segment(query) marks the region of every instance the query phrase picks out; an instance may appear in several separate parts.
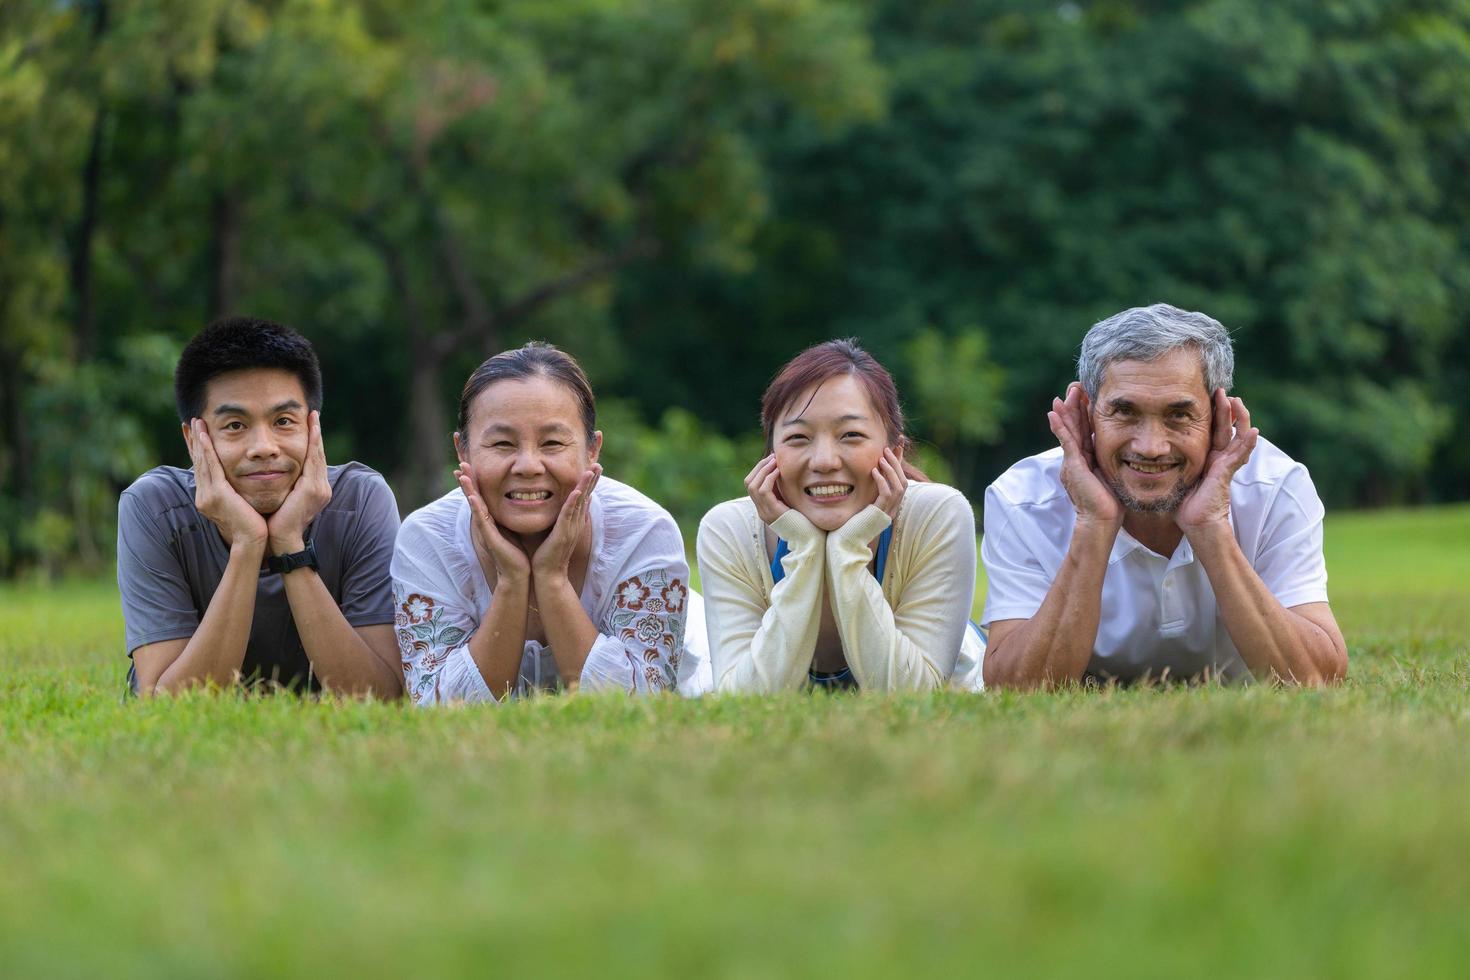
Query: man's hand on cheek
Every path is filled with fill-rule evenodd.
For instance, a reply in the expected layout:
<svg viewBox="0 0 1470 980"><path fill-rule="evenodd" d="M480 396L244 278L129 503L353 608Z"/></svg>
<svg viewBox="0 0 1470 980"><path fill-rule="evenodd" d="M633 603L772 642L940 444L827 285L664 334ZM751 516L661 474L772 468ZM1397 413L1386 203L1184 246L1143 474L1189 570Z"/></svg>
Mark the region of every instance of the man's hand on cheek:
<svg viewBox="0 0 1470 980"><path fill-rule="evenodd" d="M1103 478L1095 456L1093 432L1086 395L1080 383L1074 381L1068 388L1064 399L1055 399L1047 420L1063 451L1062 483L1077 512L1078 521L1115 531L1122 524L1123 505Z"/></svg>
<svg viewBox="0 0 1470 980"><path fill-rule="evenodd" d="M1181 503L1176 513L1176 523L1188 535L1211 529L1230 530L1230 486L1234 476L1249 458L1255 447L1260 432L1250 426L1250 415L1240 398L1227 397L1222 387L1214 393L1213 415L1214 419L1210 451L1206 457L1203 473L1197 485Z"/></svg>
<svg viewBox="0 0 1470 980"><path fill-rule="evenodd" d="M270 552L276 555L295 553L305 548L305 529L330 501L332 497L320 428L319 412L311 411L308 417L308 443L301 473L285 500L268 521Z"/></svg>
<svg viewBox="0 0 1470 980"><path fill-rule="evenodd" d="M191 437L188 442L196 483L196 506L200 513L213 523L232 546L246 546L264 542L268 534L267 522L228 482L205 423L198 418L190 421Z"/></svg>

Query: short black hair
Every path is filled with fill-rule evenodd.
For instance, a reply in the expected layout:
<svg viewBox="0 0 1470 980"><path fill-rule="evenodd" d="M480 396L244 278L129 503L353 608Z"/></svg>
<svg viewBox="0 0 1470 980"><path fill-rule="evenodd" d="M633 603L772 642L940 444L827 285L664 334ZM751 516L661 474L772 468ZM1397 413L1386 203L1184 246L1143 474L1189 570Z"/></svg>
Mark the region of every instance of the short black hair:
<svg viewBox="0 0 1470 980"><path fill-rule="evenodd" d="M320 367L315 351L307 339L291 328L265 319L236 316L216 320L193 338L182 351L174 375L175 400L181 423L202 415L205 388L209 381L226 372L256 368L271 368L290 371L301 381L309 410L320 410L322 403L322 385Z"/></svg>

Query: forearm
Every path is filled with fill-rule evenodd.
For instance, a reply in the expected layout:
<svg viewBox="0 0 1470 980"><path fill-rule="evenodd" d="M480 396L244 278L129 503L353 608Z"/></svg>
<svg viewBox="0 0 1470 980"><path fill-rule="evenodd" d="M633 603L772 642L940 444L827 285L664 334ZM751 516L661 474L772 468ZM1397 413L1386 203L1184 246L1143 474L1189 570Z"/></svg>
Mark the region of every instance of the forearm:
<svg viewBox="0 0 1470 980"><path fill-rule="evenodd" d="M1102 588L1109 555L1118 529L1110 527L1078 524L1056 577L1037 613L987 650L982 667L986 687L1044 688L1082 679L1092 654L1100 621Z"/></svg>
<svg viewBox="0 0 1470 980"><path fill-rule="evenodd" d="M768 601L763 593L763 574L756 579L731 557L746 545L736 540L702 543L701 567L715 686L720 692L769 694L799 688L805 681L814 656L819 629L825 564L824 535L798 515L777 530L786 532L790 550L783 560L784 578L774 586Z"/></svg>
<svg viewBox="0 0 1470 980"><path fill-rule="evenodd" d="M1190 533L1191 546L1210 580L1219 614L1242 660L1257 678L1318 686L1338 681L1346 674L1346 654L1334 637L1319 625L1281 605L1249 563L1228 525Z"/></svg>
<svg viewBox="0 0 1470 980"><path fill-rule="evenodd" d="M943 597L933 596L937 603L914 596L913 606L932 606L932 620L912 638L901 629L877 579L867 570L873 556L869 542L889 525L889 516L875 506L853 517L843 528L828 535L826 545L828 592L847 662L862 690L929 690L943 685L954 665L968 602L942 611ZM916 580L913 591L923 591L935 583ZM956 628L944 629L946 613L952 614ZM970 554L970 569L974 567L973 549Z"/></svg>
<svg viewBox="0 0 1470 980"><path fill-rule="evenodd" d="M315 675L327 690L355 695L368 695L384 700L394 700L403 694L402 676L396 664L385 662L346 619L314 568L301 568L284 575L284 589L294 622Z"/></svg>
<svg viewBox="0 0 1470 980"><path fill-rule="evenodd" d="M570 688L578 682L588 655L601 634L582 606L580 598L568 578L563 573L537 578L536 587L538 610L557 669L564 685Z"/></svg>
<svg viewBox="0 0 1470 980"><path fill-rule="evenodd" d="M173 693L195 686L211 683L224 687L234 684L241 672L253 620L260 567L266 546L262 541L232 545L225 571L195 632L178 657L163 670L149 693Z"/></svg>
<svg viewBox="0 0 1470 980"><path fill-rule="evenodd" d="M502 576L496 584L487 613L467 643L467 648L487 687L495 698L502 700L515 689L524 652L530 588L528 580L514 580Z"/></svg>

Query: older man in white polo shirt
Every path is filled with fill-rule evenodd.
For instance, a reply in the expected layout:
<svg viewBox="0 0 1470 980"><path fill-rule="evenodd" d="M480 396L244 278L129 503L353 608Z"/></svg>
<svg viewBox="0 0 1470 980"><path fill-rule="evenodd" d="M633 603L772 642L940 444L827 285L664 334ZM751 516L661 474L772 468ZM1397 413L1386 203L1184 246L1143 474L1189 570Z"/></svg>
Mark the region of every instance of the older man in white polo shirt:
<svg viewBox="0 0 1470 980"><path fill-rule="evenodd" d="M1234 355L1226 329L1207 315L1158 304L1124 311L1093 326L1084 340L1075 381L1047 416L1061 447L1018 462L986 491L982 555L990 584L984 614L990 638L982 669L987 686L1029 688L1092 678L1127 682L1143 678L1257 678L1316 685L1337 681L1347 673L1347 650L1328 603L1322 544L1323 507L1304 467L1260 437L1241 399L1230 397Z"/></svg>

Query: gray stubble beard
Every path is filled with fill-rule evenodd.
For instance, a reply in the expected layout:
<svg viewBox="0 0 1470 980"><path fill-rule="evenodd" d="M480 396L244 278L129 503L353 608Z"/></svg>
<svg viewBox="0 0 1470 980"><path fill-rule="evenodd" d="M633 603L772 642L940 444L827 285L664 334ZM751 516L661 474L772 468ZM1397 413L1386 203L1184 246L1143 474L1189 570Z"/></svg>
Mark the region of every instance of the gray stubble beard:
<svg viewBox="0 0 1470 980"><path fill-rule="evenodd" d="M1174 489L1166 496L1153 501L1143 501L1127 493L1120 478L1109 481L1110 488L1124 508L1134 513L1147 514L1171 514L1177 511L1184 500L1199 483L1199 479L1187 484L1182 480L1177 481Z"/></svg>

